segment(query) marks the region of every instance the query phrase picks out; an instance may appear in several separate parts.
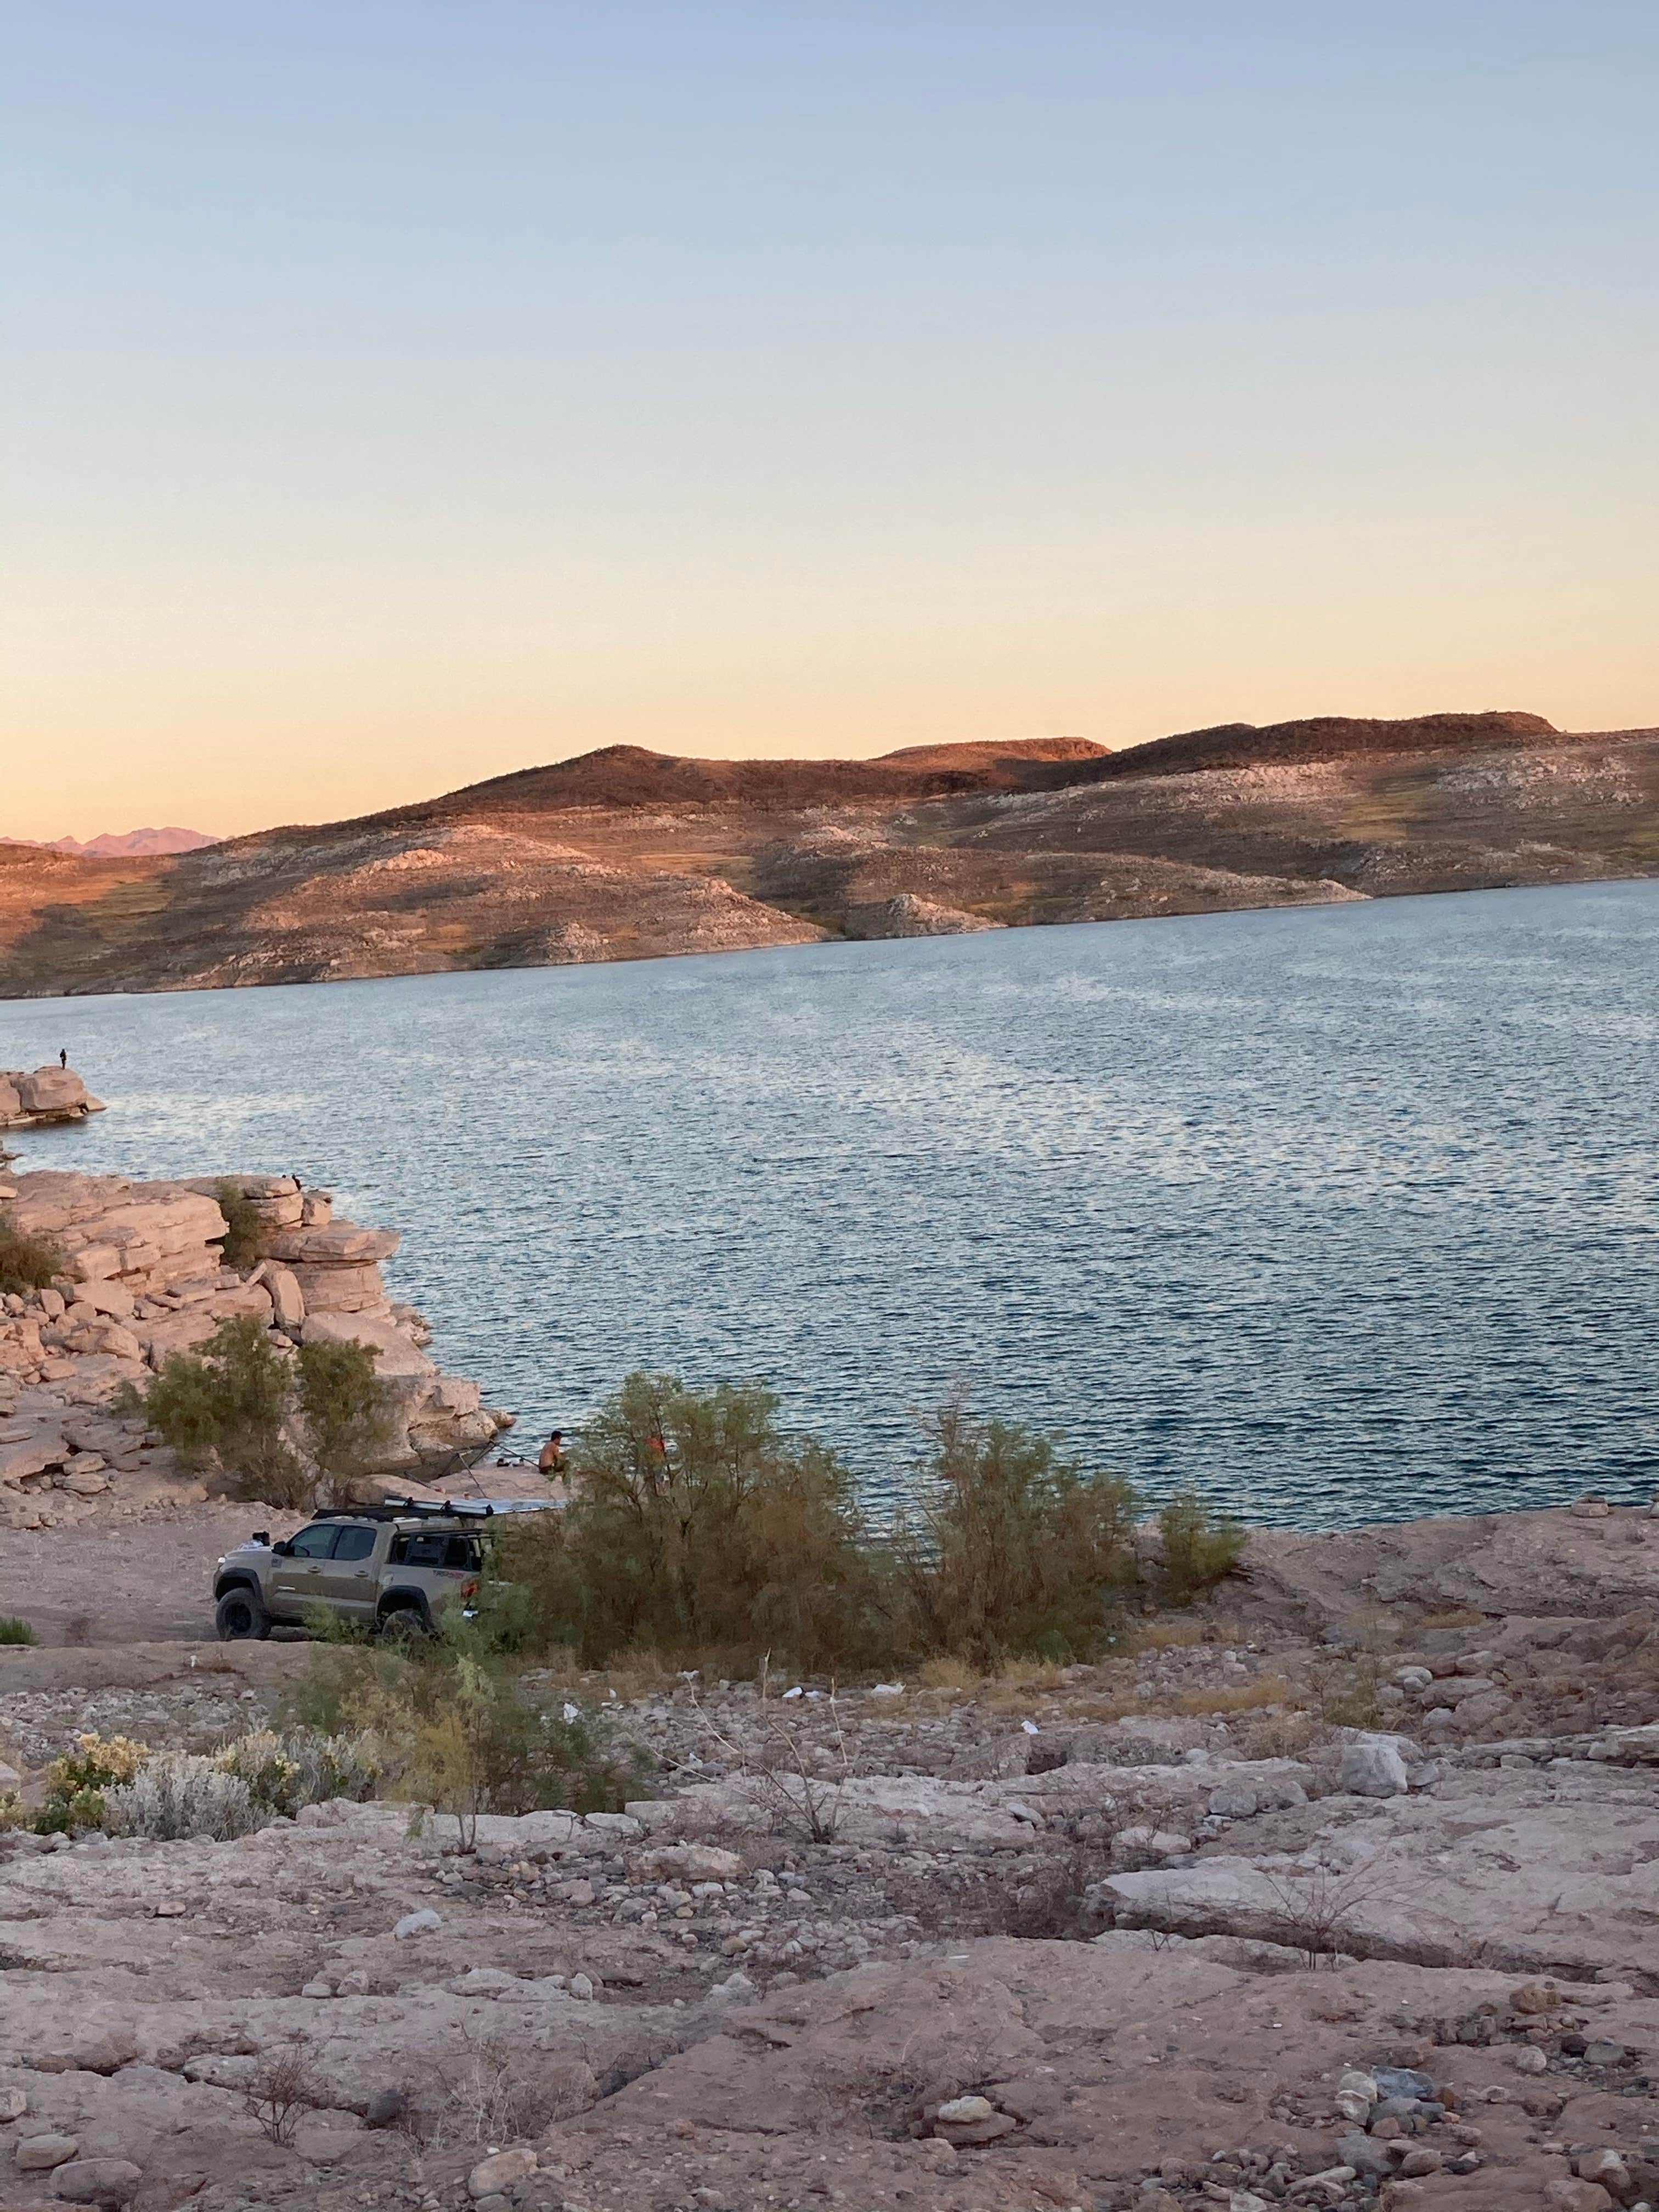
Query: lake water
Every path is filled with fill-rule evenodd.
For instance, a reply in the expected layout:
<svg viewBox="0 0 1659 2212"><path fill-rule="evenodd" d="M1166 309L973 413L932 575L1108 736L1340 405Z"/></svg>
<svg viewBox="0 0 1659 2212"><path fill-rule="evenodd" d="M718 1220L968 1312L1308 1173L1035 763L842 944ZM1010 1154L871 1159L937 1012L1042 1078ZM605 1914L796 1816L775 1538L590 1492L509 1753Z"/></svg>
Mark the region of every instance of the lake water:
<svg viewBox="0 0 1659 2212"><path fill-rule="evenodd" d="M258 990L0 1004L0 1065L36 1065L64 1046L112 1109L80 1129L29 1135L21 1163L152 1175L289 1170L336 1189L343 1212L404 1231L393 1285L430 1315L444 1363L525 1417L519 1438L581 1418L630 1366L770 1382L793 1423L831 1440L880 1497L915 1449L917 1415L959 1388L981 1409L1060 1432L1079 1458L1127 1474L1152 1498L1188 1481L1247 1517L1310 1527L1568 1499L1589 1486L1643 1498L1659 1482L1659 1246L1654 1109L1659 1061L1659 884L1652 881L574 968Z"/></svg>

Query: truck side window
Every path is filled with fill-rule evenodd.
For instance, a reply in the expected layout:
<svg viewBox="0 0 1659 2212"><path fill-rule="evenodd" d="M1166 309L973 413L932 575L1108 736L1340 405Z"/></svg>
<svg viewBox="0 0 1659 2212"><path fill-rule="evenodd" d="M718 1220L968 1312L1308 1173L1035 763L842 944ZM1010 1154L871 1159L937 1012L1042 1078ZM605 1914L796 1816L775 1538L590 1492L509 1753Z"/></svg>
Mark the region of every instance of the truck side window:
<svg viewBox="0 0 1659 2212"><path fill-rule="evenodd" d="M374 1552L377 1533L372 1527L348 1526L342 1528L333 1555L336 1561L358 1561L368 1558Z"/></svg>
<svg viewBox="0 0 1659 2212"><path fill-rule="evenodd" d="M477 1570L480 1564L478 1551L474 1540L463 1536L453 1536L448 1539L442 1565L450 1570Z"/></svg>
<svg viewBox="0 0 1659 2212"><path fill-rule="evenodd" d="M331 1557L338 1528L337 1523L319 1522L299 1530L291 1540L293 1556L310 1559L323 1559Z"/></svg>

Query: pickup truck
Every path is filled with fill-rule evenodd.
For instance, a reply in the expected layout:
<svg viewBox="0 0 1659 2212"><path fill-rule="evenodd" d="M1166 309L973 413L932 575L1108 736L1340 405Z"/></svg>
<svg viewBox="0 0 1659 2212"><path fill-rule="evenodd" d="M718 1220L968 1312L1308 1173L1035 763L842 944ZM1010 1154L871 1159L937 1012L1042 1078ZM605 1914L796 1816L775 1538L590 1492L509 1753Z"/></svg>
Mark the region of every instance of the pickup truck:
<svg viewBox="0 0 1659 2212"><path fill-rule="evenodd" d="M319 1606L342 1621L378 1632L433 1634L444 1607L477 1596L484 1572L484 1531L496 1510L488 1503L442 1504L394 1498L375 1505L319 1513L291 1537L275 1542L262 1530L218 1561L214 1584L216 1632L222 1640L264 1639L275 1627L304 1627Z"/></svg>

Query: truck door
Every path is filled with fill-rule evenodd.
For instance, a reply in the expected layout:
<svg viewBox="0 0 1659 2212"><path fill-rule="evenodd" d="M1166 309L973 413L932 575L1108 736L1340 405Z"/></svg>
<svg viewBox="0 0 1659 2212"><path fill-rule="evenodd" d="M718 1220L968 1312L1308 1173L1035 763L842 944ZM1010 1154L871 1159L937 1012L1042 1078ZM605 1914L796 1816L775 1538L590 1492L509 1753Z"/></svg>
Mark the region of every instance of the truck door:
<svg viewBox="0 0 1659 2212"><path fill-rule="evenodd" d="M270 1579L274 1612L284 1619L298 1620L305 1605L325 1596L324 1577L339 1532L338 1524L324 1522L301 1528L290 1540L290 1553L277 1558Z"/></svg>
<svg viewBox="0 0 1659 2212"><path fill-rule="evenodd" d="M374 1525L342 1525L331 1556L324 1565L321 1593L343 1620L371 1624L375 1615L380 1587L376 1550L383 1531Z"/></svg>

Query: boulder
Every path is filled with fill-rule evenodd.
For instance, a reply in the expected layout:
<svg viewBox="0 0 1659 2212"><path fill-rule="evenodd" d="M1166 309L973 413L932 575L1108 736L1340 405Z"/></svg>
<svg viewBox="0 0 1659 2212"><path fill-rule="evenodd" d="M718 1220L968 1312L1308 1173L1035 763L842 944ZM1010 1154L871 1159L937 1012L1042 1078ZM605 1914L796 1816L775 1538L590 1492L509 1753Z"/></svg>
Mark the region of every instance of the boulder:
<svg viewBox="0 0 1659 2212"><path fill-rule="evenodd" d="M76 2160L60 2166L53 2175L53 2193L58 2199L76 2204L117 2208L130 2204L143 2182L142 2170L129 2160L115 2158Z"/></svg>
<svg viewBox="0 0 1659 2212"><path fill-rule="evenodd" d="M273 1322L276 1328L290 1334L297 1334L306 1317L305 1301L296 1277L289 1267L271 1262L265 1268L264 1283L270 1297Z"/></svg>
<svg viewBox="0 0 1659 2212"><path fill-rule="evenodd" d="M15 2144L15 2160L20 2172L47 2172L69 2162L77 2156L79 2147L77 2139L69 2136L51 2132L24 2138Z"/></svg>
<svg viewBox="0 0 1659 2212"><path fill-rule="evenodd" d="M475 2202L493 2195L505 2196L514 2185L534 2174L537 2166L537 2153L527 2146L495 2152L477 2163L469 2172L467 2182L468 2194Z"/></svg>
<svg viewBox="0 0 1659 2212"><path fill-rule="evenodd" d="M377 1264L395 1255L402 1240L396 1231L362 1227L344 1219L320 1226L277 1231L268 1241L270 1256L288 1263L313 1268L357 1267Z"/></svg>
<svg viewBox="0 0 1659 2212"><path fill-rule="evenodd" d="M390 1302L377 1264L318 1267L296 1261L291 1272L308 1316L324 1313L387 1312Z"/></svg>
<svg viewBox="0 0 1659 2212"><path fill-rule="evenodd" d="M690 1843L675 1845L654 1847L641 1854L637 1863L640 1880L653 1881L728 1881L741 1879L746 1871L744 1859L737 1853L709 1844Z"/></svg>
<svg viewBox="0 0 1659 2212"><path fill-rule="evenodd" d="M86 1094L83 1079L73 1070L48 1066L21 1076L15 1085L22 1111L27 1114L47 1114L85 1111Z"/></svg>
<svg viewBox="0 0 1659 2212"><path fill-rule="evenodd" d="M1394 1738L1382 1737L1359 1738L1343 1746L1339 1787L1346 1793L1370 1797L1385 1797L1405 1794L1409 1787L1406 1762Z"/></svg>

